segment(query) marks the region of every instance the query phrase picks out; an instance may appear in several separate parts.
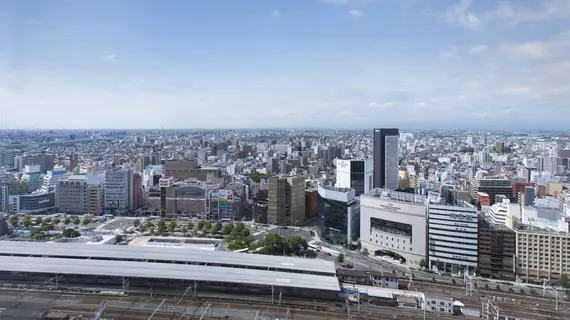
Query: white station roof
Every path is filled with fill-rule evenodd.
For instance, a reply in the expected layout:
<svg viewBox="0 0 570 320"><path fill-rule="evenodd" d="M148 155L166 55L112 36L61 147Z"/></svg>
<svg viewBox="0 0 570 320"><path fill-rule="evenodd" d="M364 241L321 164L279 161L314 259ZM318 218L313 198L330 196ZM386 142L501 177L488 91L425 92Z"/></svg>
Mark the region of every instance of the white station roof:
<svg viewBox="0 0 570 320"><path fill-rule="evenodd" d="M91 260L55 258L3 256L0 260L0 271L50 274L123 277L199 281L207 281L227 283L234 283L288 287L330 291L341 291L336 277L260 270L237 268L177 264L103 260Z"/></svg>
<svg viewBox="0 0 570 320"><path fill-rule="evenodd" d="M336 273L334 262L324 260L264 255L218 251L211 252L169 247L144 247L115 245L97 246L90 246L82 244L22 242L12 241L0 241L0 255L36 255L63 258L94 258L139 261L152 260L150 261L167 262L196 263L201 264L216 265L224 267L239 267L283 269L300 272L335 275Z"/></svg>

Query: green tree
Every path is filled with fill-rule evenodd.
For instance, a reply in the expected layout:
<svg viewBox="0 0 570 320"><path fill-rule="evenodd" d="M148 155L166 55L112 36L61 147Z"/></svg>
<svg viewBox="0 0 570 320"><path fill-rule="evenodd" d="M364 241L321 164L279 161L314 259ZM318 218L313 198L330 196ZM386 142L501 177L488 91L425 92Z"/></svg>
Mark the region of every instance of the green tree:
<svg viewBox="0 0 570 320"><path fill-rule="evenodd" d="M197 228L201 230L201 228L202 230L205 224L205 221L201 220L198 222Z"/></svg>
<svg viewBox="0 0 570 320"><path fill-rule="evenodd" d="M208 229L208 231L212 228L212 224L210 222L206 222L203 227L207 229Z"/></svg>
<svg viewBox="0 0 570 320"><path fill-rule="evenodd" d="M64 223L66 224L70 224L71 222L71 218L67 217L64 219Z"/></svg>
<svg viewBox="0 0 570 320"><path fill-rule="evenodd" d="M281 235L277 234L270 234L265 237L265 239L260 243L263 248L262 252L268 254L282 255L286 253L286 244L284 239Z"/></svg>
<svg viewBox="0 0 570 320"><path fill-rule="evenodd" d="M198 231L197 227L194 227L192 230L192 236L196 236L198 235Z"/></svg>
<svg viewBox="0 0 570 320"><path fill-rule="evenodd" d="M219 221L217 222L213 225L212 226L210 229L210 233L214 235L218 233L221 230L222 226L222 225Z"/></svg>
<svg viewBox="0 0 570 320"><path fill-rule="evenodd" d="M43 222L48 224L51 223L52 223L52 218L50 217L46 217L43 221Z"/></svg>
<svg viewBox="0 0 570 320"><path fill-rule="evenodd" d="M56 225L60 225L58 224L62 221L60 219L56 217L56 218L53 219L53 223Z"/></svg>
<svg viewBox="0 0 570 320"><path fill-rule="evenodd" d="M357 250L361 250L362 246L361 242L359 239L357 242L357 247L356 245L357 249Z"/></svg>
<svg viewBox="0 0 570 320"><path fill-rule="evenodd" d="M218 214L214 214L213 216L213 220L217 221L218 219L219 221L219 215Z"/></svg>
<svg viewBox="0 0 570 320"><path fill-rule="evenodd" d="M89 225L87 224L91 223L91 220L89 218L85 218L82 220L82 224L85 225Z"/></svg>
<svg viewBox="0 0 570 320"><path fill-rule="evenodd" d="M168 228L168 232L173 232L177 225L177 224L175 220L173 220L169 223Z"/></svg>
<svg viewBox="0 0 570 320"><path fill-rule="evenodd" d="M204 226L201 231L201 232L203 235L207 235L210 229L209 229L205 226Z"/></svg>
<svg viewBox="0 0 570 320"><path fill-rule="evenodd" d="M345 257L343 253L339 253L337 256L337 260L339 263L343 263L345 259Z"/></svg>
<svg viewBox="0 0 570 320"><path fill-rule="evenodd" d="M345 237L343 239L343 247L348 248L348 239L349 238Z"/></svg>
<svg viewBox="0 0 570 320"><path fill-rule="evenodd" d="M241 237L247 237L251 234L250 233L249 229L245 228L243 229L242 229L240 233Z"/></svg>
<svg viewBox="0 0 570 320"><path fill-rule="evenodd" d="M145 233L148 229L147 225L146 224L142 224L139 228L139 230L141 233Z"/></svg>
<svg viewBox="0 0 570 320"><path fill-rule="evenodd" d="M459 265L455 264L454 264L452 268L452 272L455 274L458 274L460 272L460 268Z"/></svg>
<svg viewBox="0 0 570 320"><path fill-rule="evenodd" d="M260 223L264 223L264 216L262 215L258 215L256 221L256 222Z"/></svg>
<svg viewBox="0 0 570 320"><path fill-rule="evenodd" d="M138 219L133 220L133 223L132 223L135 228L139 227L141 223L141 220L137 218Z"/></svg>
<svg viewBox="0 0 570 320"><path fill-rule="evenodd" d="M234 224L232 223L228 223L230 224L226 224L223 229L223 234L226 235L230 235L232 232L234 228Z"/></svg>
<svg viewBox="0 0 570 320"><path fill-rule="evenodd" d="M187 227L189 229L193 229L194 228L194 224L192 222L188 222Z"/></svg>
<svg viewBox="0 0 570 320"><path fill-rule="evenodd" d="M69 229L65 229L62 233L64 237L69 238L73 238L81 236L79 235L81 234L77 231L71 228L67 228Z"/></svg>
<svg viewBox="0 0 570 320"><path fill-rule="evenodd" d="M496 275L498 279L503 279L503 272L499 271Z"/></svg>
<svg viewBox="0 0 570 320"><path fill-rule="evenodd" d="M29 216L25 216L23 219L22 225L23 224L25 228L29 228L29 226L30 226L32 222L30 217Z"/></svg>
<svg viewBox="0 0 570 320"><path fill-rule="evenodd" d="M570 285L568 277L566 274L562 274L558 282L560 286L564 288L568 288Z"/></svg>
<svg viewBox="0 0 570 320"><path fill-rule="evenodd" d="M239 222L235 225L234 230L237 230L237 232L241 232L245 227L245 224L243 222Z"/></svg>
<svg viewBox="0 0 570 320"><path fill-rule="evenodd" d="M165 231L165 227L166 225L164 220L160 219L158 222L157 227L157 231L160 235L161 234Z"/></svg>
<svg viewBox="0 0 570 320"><path fill-rule="evenodd" d="M41 227L42 227L42 230L47 231L54 230L55 227L51 224L48 224L44 222Z"/></svg>
<svg viewBox="0 0 570 320"><path fill-rule="evenodd" d="M287 242L288 248L290 252L296 255L301 255L307 250L308 246L307 242L301 237L299 236L291 236L287 238Z"/></svg>
<svg viewBox="0 0 570 320"><path fill-rule="evenodd" d="M35 224L37 225L41 225L43 221L42 217L36 217L35 220Z"/></svg>
<svg viewBox="0 0 570 320"><path fill-rule="evenodd" d="M260 183L261 174L256 171L253 171L250 175L250 179L254 182L256 183Z"/></svg>
<svg viewBox="0 0 570 320"><path fill-rule="evenodd" d="M74 217L73 220L73 224L77 225L76 226L80 225L81 221L79 217Z"/></svg>
<svg viewBox="0 0 570 320"><path fill-rule="evenodd" d="M424 267L426 266L426 262L424 258L421 258L419 261L419 265L420 267Z"/></svg>
<svg viewBox="0 0 570 320"><path fill-rule="evenodd" d="M17 215L12 215L9 220L10 224L15 227L18 226L19 222L19 219Z"/></svg>
<svg viewBox="0 0 570 320"><path fill-rule="evenodd" d="M154 224L149 227L148 228L148 229L150 233L150 234L154 234L156 227Z"/></svg>
<svg viewBox="0 0 570 320"><path fill-rule="evenodd" d="M181 232L185 235L187 235L188 231L188 227L187 226L183 226L181 229Z"/></svg>

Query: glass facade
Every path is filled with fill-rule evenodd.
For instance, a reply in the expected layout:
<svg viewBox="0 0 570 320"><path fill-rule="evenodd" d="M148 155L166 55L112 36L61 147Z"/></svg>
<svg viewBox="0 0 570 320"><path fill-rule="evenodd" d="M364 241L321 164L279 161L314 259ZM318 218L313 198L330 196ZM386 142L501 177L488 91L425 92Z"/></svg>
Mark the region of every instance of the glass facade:
<svg viewBox="0 0 570 320"><path fill-rule="evenodd" d="M353 201L349 203L324 198L319 195L319 202L318 206L321 228L325 233L327 241L339 244L342 244L345 240L350 241L356 241L360 236L360 230L359 205L357 201Z"/></svg>

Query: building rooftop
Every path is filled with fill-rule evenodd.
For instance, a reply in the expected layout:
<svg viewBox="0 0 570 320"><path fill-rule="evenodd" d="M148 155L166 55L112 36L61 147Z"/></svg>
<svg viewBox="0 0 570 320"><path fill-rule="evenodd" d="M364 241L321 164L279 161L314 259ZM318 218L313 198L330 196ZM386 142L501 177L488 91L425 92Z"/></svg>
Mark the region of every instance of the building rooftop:
<svg viewBox="0 0 570 320"><path fill-rule="evenodd" d="M55 258L22 257L6 256L0 260L0 271L9 272L20 272L48 274L119 277L198 281L211 281L216 282L288 287L332 291L341 291L336 277L294 273L236 268L165 263L152 263L125 261L101 260L90 260ZM84 247L93 247L84 245Z"/></svg>
<svg viewBox="0 0 570 320"><path fill-rule="evenodd" d="M419 204L424 205L427 200L426 196L409 193L394 191L387 189L377 188L373 189L367 193L362 195L365 196L401 202L408 203Z"/></svg>

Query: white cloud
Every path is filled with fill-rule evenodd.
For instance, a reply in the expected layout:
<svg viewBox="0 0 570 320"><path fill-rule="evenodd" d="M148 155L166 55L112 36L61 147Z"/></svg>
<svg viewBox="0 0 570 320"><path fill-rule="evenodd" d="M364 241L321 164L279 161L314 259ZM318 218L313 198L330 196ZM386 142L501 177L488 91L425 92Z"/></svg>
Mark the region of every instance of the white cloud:
<svg viewBox="0 0 570 320"><path fill-rule="evenodd" d="M471 0L462 0L454 5L453 5L446 8L444 12L443 17L449 23L473 29L478 29L480 21L478 17L471 10Z"/></svg>
<svg viewBox="0 0 570 320"><path fill-rule="evenodd" d="M118 62L118 55L116 54L109 54L102 57L103 60L109 62Z"/></svg>
<svg viewBox="0 0 570 320"><path fill-rule="evenodd" d="M271 13L271 16L276 17L282 16L281 15L280 11L279 11L275 9L275 11L274 9Z"/></svg>
<svg viewBox="0 0 570 320"><path fill-rule="evenodd" d="M335 4L346 4L354 0L320 0L323 2Z"/></svg>
<svg viewBox="0 0 570 320"><path fill-rule="evenodd" d="M570 18L570 1L566 0L548 0L546 1L531 1L532 6L520 6L507 1L501 1L496 9L485 13L482 15L484 19L505 23L511 26L515 26L524 23L545 23L552 22L559 19L565 19Z"/></svg>
<svg viewBox="0 0 570 320"><path fill-rule="evenodd" d="M455 46L453 46L439 52L439 56L443 58L450 59L454 59L459 57L459 48Z"/></svg>
<svg viewBox="0 0 570 320"><path fill-rule="evenodd" d="M505 56L510 59L535 59L544 58L549 56L549 49L547 45L539 41L534 42L516 43L510 43L502 44L499 49L501 53Z"/></svg>
<svg viewBox="0 0 570 320"><path fill-rule="evenodd" d="M352 17L357 18L361 17L364 14L361 11L357 10L349 10L348 12Z"/></svg>
<svg viewBox="0 0 570 320"><path fill-rule="evenodd" d="M442 17L449 23L477 30L480 26L492 23L514 27L520 24L529 23L547 23L570 18L570 1L566 0L542 0L528 1L529 5L521 5L513 4L512 1L498 1L497 7L487 11L475 13L471 5L479 1L465 0L461 0L455 4L446 8Z"/></svg>
<svg viewBox="0 0 570 320"><path fill-rule="evenodd" d="M549 57L562 56L570 53L570 30L553 35L545 41L530 41L519 43L504 43L499 47L499 51L506 57L510 59L543 59Z"/></svg>
<svg viewBox="0 0 570 320"><path fill-rule="evenodd" d="M484 45L475 45L477 46L472 46L469 50L469 54L476 55L476 54L480 54L484 53L488 51L488 46Z"/></svg>

